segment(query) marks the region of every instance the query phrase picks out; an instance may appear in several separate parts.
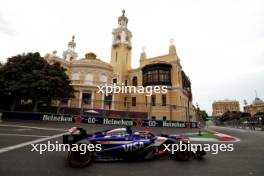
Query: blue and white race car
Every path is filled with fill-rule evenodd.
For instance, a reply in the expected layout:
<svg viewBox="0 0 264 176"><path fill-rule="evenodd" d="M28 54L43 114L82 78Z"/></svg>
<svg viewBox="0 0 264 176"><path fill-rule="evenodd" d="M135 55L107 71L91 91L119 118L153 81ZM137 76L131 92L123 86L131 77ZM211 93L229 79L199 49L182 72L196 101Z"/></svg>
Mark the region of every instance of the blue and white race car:
<svg viewBox="0 0 264 176"><path fill-rule="evenodd" d="M174 144L178 144L183 143L187 144L187 142L179 138L175 138L175 136L163 135L155 135L148 130L133 132L130 127L124 128L119 128L108 130L103 131L92 134L87 134L85 130L81 128L74 127L69 130L70 134L63 136L63 143L71 145L92 145L97 147L100 146L100 150L88 150L84 153L78 150L70 150L68 154L68 161L71 166L76 167L83 167L87 166L90 162L95 161L102 161L125 160L149 160L160 157L165 154L169 154L171 156L176 159L185 161L190 159L192 157L199 159L205 155L205 151L199 148L195 151L191 150L179 151L175 151L167 150L165 149Z"/></svg>

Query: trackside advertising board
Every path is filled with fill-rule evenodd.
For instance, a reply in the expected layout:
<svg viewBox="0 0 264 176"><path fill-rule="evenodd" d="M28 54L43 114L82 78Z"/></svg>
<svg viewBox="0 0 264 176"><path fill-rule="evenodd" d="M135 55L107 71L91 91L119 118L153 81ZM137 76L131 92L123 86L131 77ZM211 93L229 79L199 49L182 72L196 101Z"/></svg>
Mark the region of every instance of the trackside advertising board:
<svg viewBox="0 0 264 176"><path fill-rule="evenodd" d="M181 128L185 128L189 126L188 123L180 121L169 121L155 120L151 120L133 119L129 119L111 118L106 118L90 117L82 118L81 121L82 123L95 124L115 125L131 126L144 127L168 127ZM190 122L190 127L193 128L197 128L197 123L195 122Z"/></svg>
<svg viewBox="0 0 264 176"><path fill-rule="evenodd" d="M60 114L39 113L21 112L3 112L3 119L11 119L32 120L48 121L61 122L77 122L91 124L115 125L127 126L148 127L164 127L181 128L185 128L189 127L192 128L197 128L197 123L195 122L190 122L190 124L186 122L178 121L174 121L152 120L135 119L117 118L112 118L92 117L78 116L74 115Z"/></svg>

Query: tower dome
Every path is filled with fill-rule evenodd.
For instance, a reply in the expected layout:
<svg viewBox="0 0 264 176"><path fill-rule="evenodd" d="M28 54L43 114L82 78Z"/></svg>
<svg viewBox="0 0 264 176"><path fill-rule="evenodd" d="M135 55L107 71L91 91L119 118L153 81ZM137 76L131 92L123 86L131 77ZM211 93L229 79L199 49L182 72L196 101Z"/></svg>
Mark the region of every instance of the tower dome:
<svg viewBox="0 0 264 176"><path fill-rule="evenodd" d="M128 48L132 48L131 42L132 34L127 27L128 19L125 15L125 10L122 11L122 17L121 15L118 19L118 27L114 29L112 33L113 35L112 45L115 46L122 44L128 47Z"/></svg>
<svg viewBox="0 0 264 176"><path fill-rule="evenodd" d="M128 19L125 15L125 11L123 8L122 13L122 17L121 15L118 19L118 22L119 26L126 27L128 22Z"/></svg>
<svg viewBox="0 0 264 176"><path fill-rule="evenodd" d="M78 56L77 52L75 51L76 45L75 41L73 40L75 40L75 36L73 34L72 39L72 40L68 42L68 49L63 52L63 54L62 54L64 59L68 61L70 61L75 60Z"/></svg>
<svg viewBox="0 0 264 176"><path fill-rule="evenodd" d="M253 100L252 104L254 105L263 104L264 102L264 101L257 97Z"/></svg>

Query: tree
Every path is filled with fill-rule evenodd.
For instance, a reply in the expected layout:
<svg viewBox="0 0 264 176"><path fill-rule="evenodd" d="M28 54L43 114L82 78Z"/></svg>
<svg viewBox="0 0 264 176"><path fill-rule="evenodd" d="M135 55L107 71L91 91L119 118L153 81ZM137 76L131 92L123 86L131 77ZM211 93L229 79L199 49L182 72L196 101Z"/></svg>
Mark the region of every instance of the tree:
<svg viewBox="0 0 264 176"><path fill-rule="evenodd" d="M27 54L19 55L9 58L6 64L0 68L0 93L12 100L11 110L13 110L17 100L22 99L32 99L34 102L34 111L37 111L37 106L40 101L49 101L53 98L64 97L71 97L73 94L73 89L70 85L70 81L68 77L65 72L65 69L58 63L51 65L46 62L40 55L39 53L29 53Z"/></svg>
<svg viewBox="0 0 264 176"><path fill-rule="evenodd" d="M241 117L250 117L252 115L250 113L246 112L242 112Z"/></svg>
<svg viewBox="0 0 264 176"><path fill-rule="evenodd" d="M263 116L264 114L264 112L257 112L257 113L253 115L255 116Z"/></svg>
<svg viewBox="0 0 264 176"><path fill-rule="evenodd" d="M223 113L220 119L223 121L234 120L238 120L242 117L249 117L250 115L251 114L239 111L235 111L229 112L231 111L225 111L227 112Z"/></svg>
<svg viewBox="0 0 264 176"><path fill-rule="evenodd" d="M198 114L199 112L199 117L203 119L203 121L207 121L208 114L207 113L205 110L199 110Z"/></svg>
<svg viewBox="0 0 264 176"><path fill-rule="evenodd" d="M201 110L198 105L198 103L196 103L196 111L199 118L201 118L205 123L208 119L207 120L208 116L208 115L206 111L205 110Z"/></svg>

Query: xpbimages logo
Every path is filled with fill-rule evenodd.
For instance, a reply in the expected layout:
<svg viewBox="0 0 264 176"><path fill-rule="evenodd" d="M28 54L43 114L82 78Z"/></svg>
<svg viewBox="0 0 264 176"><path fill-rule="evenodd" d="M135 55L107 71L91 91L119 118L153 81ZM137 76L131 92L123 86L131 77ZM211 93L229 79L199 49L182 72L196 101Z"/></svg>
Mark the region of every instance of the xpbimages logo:
<svg viewBox="0 0 264 176"><path fill-rule="evenodd" d="M31 144L32 150L31 148L31 152L39 152L40 156L41 155L46 152L52 152L56 151L57 152L74 151L78 151L81 153L79 154L84 154L88 151L93 152L98 152L102 150L101 144L83 144L85 143L79 144L60 144L57 140L54 144L49 141L47 142L49 143L39 144Z"/></svg>
<svg viewBox="0 0 264 176"><path fill-rule="evenodd" d="M212 152L212 154L217 154L220 152L218 151L225 152L230 152L234 151L234 144L230 143L231 144L205 144L191 144L190 141L185 142L181 141L180 140L179 144L163 144L164 148L163 152L164 151L170 152L173 154L178 151L182 152L189 151L196 152L197 150L201 150L201 149L206 152Z"/></svg>
<svg viewBox="0 0 264 176"><path fill-rule="evenodd" d="M150 96L154 93L160 93L164 94L167 93L168 89L168 86L145 86L147 87L139 86L125 86L123 82L121 85L121 86L115 84L108 86L109 85L101 86L97 86L99 90L98 89L97 93L102 93L106 95L107 96L112 93L117 94L123 93L122 94L126 93L130 93L135 94L135 93L142 94L146 93L146 96Z"/></svg>

